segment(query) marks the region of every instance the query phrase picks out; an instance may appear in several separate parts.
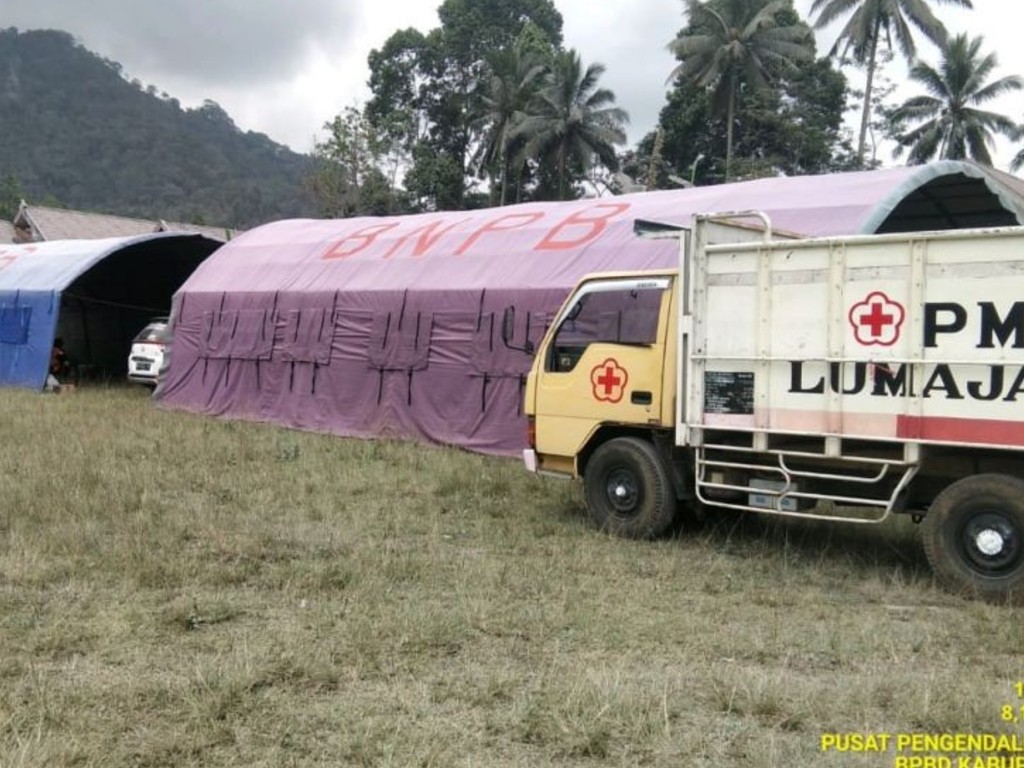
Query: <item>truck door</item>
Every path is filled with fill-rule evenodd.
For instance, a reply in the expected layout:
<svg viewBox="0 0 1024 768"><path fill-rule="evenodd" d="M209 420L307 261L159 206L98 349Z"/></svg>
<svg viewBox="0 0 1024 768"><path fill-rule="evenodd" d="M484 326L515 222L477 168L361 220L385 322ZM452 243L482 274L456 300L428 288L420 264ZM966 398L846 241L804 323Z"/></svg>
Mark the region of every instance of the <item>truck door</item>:
<svg viewBox="0 0 1024 768"><path fill-rule="evenodd" d="M574 457L592 432L603 423L646 425L661 422L666 341L672 277L606 278L584 282L555 319L555 329L539 352L535 397L537 454Z"/></svg>

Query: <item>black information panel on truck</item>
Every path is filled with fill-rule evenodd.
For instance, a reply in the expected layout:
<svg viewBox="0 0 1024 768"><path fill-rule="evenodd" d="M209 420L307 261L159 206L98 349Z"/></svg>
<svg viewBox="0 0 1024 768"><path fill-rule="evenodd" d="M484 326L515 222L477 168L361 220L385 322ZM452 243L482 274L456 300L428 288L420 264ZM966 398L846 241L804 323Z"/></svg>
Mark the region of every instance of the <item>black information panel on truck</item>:
<svg viewBox="0 0 1024 768"><path fill-rule="evenodd" d="M754 372L736 372L706 371L704 375L705 392L704 397L704 413L725 414L739 414L748 415L754 413Z"/></svg>

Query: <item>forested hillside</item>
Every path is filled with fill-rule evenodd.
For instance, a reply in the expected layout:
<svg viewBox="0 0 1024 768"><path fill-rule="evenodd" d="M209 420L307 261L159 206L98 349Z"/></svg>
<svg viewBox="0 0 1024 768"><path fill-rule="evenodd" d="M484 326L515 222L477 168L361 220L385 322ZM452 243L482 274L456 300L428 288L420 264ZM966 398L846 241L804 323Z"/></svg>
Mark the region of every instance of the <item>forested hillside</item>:
<svg viewBox="0 0 1024 768"><path fill-rule="evenodd" d="M57 31L18 31L12 28L0 30L0 177L15 177L29 202L54 201L72 208L134 216L246 228L268 220L313 214L313 208L302 189L309 160L261 134L241 131L214 101L194 109L182 109L176 99L128 79L117 63L101 58L77 44L69 34Z"/></svg>

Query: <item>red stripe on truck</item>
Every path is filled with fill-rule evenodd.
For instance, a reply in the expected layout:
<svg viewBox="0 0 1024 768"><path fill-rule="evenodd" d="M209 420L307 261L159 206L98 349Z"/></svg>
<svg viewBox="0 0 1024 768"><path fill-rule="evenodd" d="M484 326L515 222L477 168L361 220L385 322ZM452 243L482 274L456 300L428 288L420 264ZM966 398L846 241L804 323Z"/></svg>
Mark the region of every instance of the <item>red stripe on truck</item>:
<svg viewBox="0 0 1024 768"><path fill-rule="evenodd" d="M905 439L950 442L959 442L991 445L1024 446L1024 422L1012 421L957 418L951 417L922 417L901 415L897 417L897 437Z"/></svg>

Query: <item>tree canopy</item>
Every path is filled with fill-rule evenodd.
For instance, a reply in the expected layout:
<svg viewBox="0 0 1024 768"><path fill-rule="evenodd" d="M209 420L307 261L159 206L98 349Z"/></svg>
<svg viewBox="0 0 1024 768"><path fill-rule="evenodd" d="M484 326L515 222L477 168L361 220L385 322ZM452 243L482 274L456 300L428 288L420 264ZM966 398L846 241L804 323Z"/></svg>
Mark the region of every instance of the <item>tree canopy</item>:
<svg viewBox="0 0 1024 768"><path fill-rule="evenodd" d="M972 8L971 0L813 0L810 13L818 15L814 26L824 28L848 15L846 22L840 31L832 50L833 55L841 50L866 67L866 84L864 92L857 156L860 161L864 160L868 124L870 122L873 82L876 69L879 44L884 43L891 47L893 38L906 60L913 61L917 54L912 28L916 28L937 46L943 44L948 34L944 25L931 10L930 2L952 4Z"/></svg>
<svg viewBox="0 0 1024 768"><path fill-rule="evenodd" d="M816 173L849 168L852 162L841 124L847 90L846 78L825 59L814 60L813 34L788 5L752 2L746 8L725 9L726 14L747 13L754 19L766 9L773 15L770 23L787 29L784 36L809 47L800 55L800 66L785 65L770 55L759 54L760 67L751 61L751 69L736 67L734 109L731 120L722 102L728 105L730 84L721 80L682 76L696 70L681 65L673 73L677 78L657 121L663 142L656 168L653 164L655 130L648 134L626 160L627 173L634 178L654 178L658 187L719 183L729 178L746 178L779 173ZM705 34L706 14L696 13L672 43L673 51L680 40L697 41L685 50L704 49L715 36ZM709 10L718 12L718 3L711 2ZM733 131L731 164L729 129Z"/></svg>
<svg viewBox="0 0 1024 768"><path fill-rule="evenodd" d="M669 46L680 62L670 77L682 79L699 88L709 89L713 111L724 117L726 126L725 178L730 178L737 99L743 94L767 89L773 81L796 70L796 65L813 57L814 45L811 31L796 19L790 0L715 0L703 3L698 0L687 0L688 26Z"/></svg>
<svg viewBox="0 0 1024 768"><path fill-rule="evenodd" d="M449 209L467 207L471 175L471 162L480 133L481 85L488 75L487 55L512 47L529 23L554 47L561 44L562 18L551 0L444 0L438 11L441 26L425 34L411 29L398 31L369 55L371 97L364 110L371 124L391 137L406 151L411 167L404 179L406 190L424 208Z"/></svg>
<svg viewBox="0 0 1024 768"><path fill-rule="evenodd" d="M623 127L628 121L627 112L614 106L615 95L597 84L605 69L603 65L592 64L584 68L577 51L571 50L556 55L540 89L530 111L513 131L512 136L525 141L524 154L548 165L555 175L557 200L572 198L571 183L572 177L586 175L596 158L612 171L619 166L614 146L625 143L626 137Z"/></svg>
<svg viewBox="0 0 1024 768"><path fill-rule="evenodd" d="M1024 88L1024 79L1015 75L989 80L998 63L995 53L981 54L982 37L970 39L965 33L948 40L942 50L942 60L937 68L920 61L910 69L910 79L924 87L927 93L908 99L892 113L892 121L897 128L908 123L920 123L898 135L899 151L908 146L910 163L923 163L935 157L942 159L971 159L990 166L992 161L989 149L996 133L1012 138L1017 134L1017 125L1006 116L981 108L987 103L1006 93Z"/></svg>

